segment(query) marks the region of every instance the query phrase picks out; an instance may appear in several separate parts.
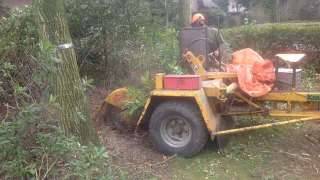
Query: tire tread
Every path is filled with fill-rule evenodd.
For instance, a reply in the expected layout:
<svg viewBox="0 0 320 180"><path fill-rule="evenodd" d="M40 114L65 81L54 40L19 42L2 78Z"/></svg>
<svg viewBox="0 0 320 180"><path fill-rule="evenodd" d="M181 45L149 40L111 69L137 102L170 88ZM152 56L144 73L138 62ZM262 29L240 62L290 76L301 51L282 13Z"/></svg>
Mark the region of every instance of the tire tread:
<svg viewBox="0 0 320 180"><path fill-rule="evenodd" d="M194 104L193 102L185 101L168 101L162 103L156 108L151 117L149 127L150 135L153 143L156 149L166 154L176 154L187 157L190 157L200 152L206 144L208 140L209 135L201 114L198 108ZM193 133L196 133L196 136L192 135L192 139L190 143L186 147L177 149L169 146L161 140L160 130L159 126L161 123L161 117L168 113L168 112L172 112L184 114L189 117L184 117L192 123L193 128ZM194 132L195 130L198 132Z"/></svg>

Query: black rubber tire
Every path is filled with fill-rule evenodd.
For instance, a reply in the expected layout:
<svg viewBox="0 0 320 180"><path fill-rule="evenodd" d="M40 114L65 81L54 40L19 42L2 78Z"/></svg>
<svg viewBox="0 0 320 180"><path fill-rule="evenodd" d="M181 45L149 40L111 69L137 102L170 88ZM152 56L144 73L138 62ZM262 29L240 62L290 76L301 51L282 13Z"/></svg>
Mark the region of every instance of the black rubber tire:
<svg viewBox="0 0 320 180"><path fill-rule="evenodd" d="M150 120L149 127L150 136L153 144L158 151L168 155L176 154L180 156L189 157L195 155L201 151L208 141L209 134L207 129L205 125L201 114L197 107L191 102L183 101L169 101L160 104L153 112ZM160 130L162 121L166 118L170 118L170 116L180 116L186 120L190 124L192 132L191 139L185 146L181 147L175 147L171 146L163 140Z"/></svg>

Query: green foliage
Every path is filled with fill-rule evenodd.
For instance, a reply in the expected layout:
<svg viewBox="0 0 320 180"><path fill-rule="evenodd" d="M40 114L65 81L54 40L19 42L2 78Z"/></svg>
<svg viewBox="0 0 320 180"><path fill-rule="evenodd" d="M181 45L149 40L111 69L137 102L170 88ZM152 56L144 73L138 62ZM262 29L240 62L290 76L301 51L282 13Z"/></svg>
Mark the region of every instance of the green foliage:
<svg viewBox="0 0 320 180"><path fill-rule="evenodd" d="M145 104L146 101L149 96L150 92L154 87L154 79L152 78L151 77L148 71L142 76L141 75L140 83L134 86L130 86L128 89L129 93L129 97L133 97L126 103L127 115L130 117L138 117L141 113Z"/></svg>
<svg viewBox="0 0 320 180"><path fill-rule="evenodd" d="M179 59L180 59L179 43L177 37L177 33L175 29L171 28L167 28L156 31L149 32L140 36L141 41L135 46L126 46L124 52L128 52L137 53L129 59L130 63L129 65L130 69L130 76L127 80L127 83L130 84L129 89L129 96L133 98L127 103L128 115L131 117L135 117L139 115L143 109L145 103L148 97L150 92L154 87L154 80L153 76L157 73L176 74L183 74L183 70L180 65Z"/></svg>
<svg viewBox="0 0 320 180"><path fill-rule="evenodd" d="M105 79L108 86L114 83L120 79L125 79L128 75L128 62L119 54L128 41L135 41L136 34L144 29L144 25L149 25L151 17L148 4L146 1L136 0L118 0L120 1L106 0L91 1L83 0L67 0L66 3L67 17L69 22L71 34L76 47L81 73Z"/></svg>
<svg viewBox="0 0 320 180"><path fill-rule="evenodd" d="M320 42L318 38L320 33L320 23L285 23L283 24L273 24L251 25L228 29L223 30L224 36L230 44L233 49L236 50L245 48L249 47L261 52L267 53L271 51L280 51L284 49L289 49L289 48L302 51L311 52L319 52L320 48Z"/></svg>
<svg viewBox="0 0 320 180"><path fill-rule="evenodd" d="M144 34L142 39L143 47L145 52L142 57L139 57L140 61L145 60L139 63L147 63L154 64L155 67L150 67L149 70L157 69L157 72L180 74L182 73L182 69L177 66L178 61L180 58L180 54L178 36L178 32L173 28L165 28L155 31L151 30L151 32Z"/></svg>
<svg viewBox="0 0 320 180"><path fill-rule="evenodd" d="M316 71L316 67L320 67L318 61L316 66L313 66L317 63L313 63L305 66L304 71L302 71L302 85L303 89L306 89L310 91L317 91L317 85L316 87L317 82L317 78L316 76L317 72Z"/></svg>
<svg viewBox="0 0 320 180"><path fill-rule="evenodd" d="M58 117L55 109L59 107L57 103L57 97L52 96L50 86L52 75L56 70L56 64L61 62L56 55L56 47L46 41L39 41L36 25L33 14L33 7L27 7L12 11L7 19L0 19L0 110L7 108L4 112L0 112L1 117L0 132L0 178L45 179L118 179L123 176L113 170L105 149L94 146L82 146L76 137L65 137L58 126ZM114 86L123 83L131 83L140 82L137 87L130 88L130 93L137 97L134 102L128 102L128 108L131 115L138 114L153 86L152 75L157 72L182 73L182 69L178 68L179 50L177 31L173 28L165 28L160 26L175 24L175 5L172 1L164 7L156 9L155 2L164 5L162 1L123 0L119 1L107 0L90 1L82 0L67 0L67 15L78 57L80 66L83 74L103 74L102 78L108 80L107 85ZM85 77L82 81L82 89L92 86L92 80ZM164 20L164 16L168 16L168 22ZM78 115L84 118L83 113Z"/></svg>
<svg viewBox="0 0 320 180"><path fill-rule="evenodd" d="M112 179L120 177L120 175L114 175L106 154L105 150L92 146L80 146L78 139L65 137L57 127L56 112L47 113L57 107L56 97L51 96L49 86L51 75L55 70L55 65L61 61L56 57L56 48L47 41L38 42L37 30L34 20L32 7L14 10L8 18L1 20L0 34L1 80L1 102L9 102L12 106L20 108L12 110L11 106L1 125L1 168L0 176L10 178L34 178L39 179L43 178L76 179ZM104 78L109 79L111 84L120 79L126 79L134 76L137 80L148 68L153 72L168 72L181 73L180 69L176 66L179 55L177 33L174 29L159 28L158 20L152 20L148 1L91 1L71 0L67 2L67 14L79 59L79 64L84 72L90 69L105 74ZM49 98L51 107L47 109L42 109L46 104L25 106L29 108L23 108L27 103L38 101L40 97L44 99ZM152 76L146 73L142 82L144 88L152 84L146 80ZM89 87L92 81L86 78L82 79L82 88ZM139 95L138 102L131 104L141 108L144 96ZM137 73L133 76L128 75L134 67ZM140 90L146 92L146 88ZM49 113L52 117L46 117ZM160 14L159 19L163 20Z"/></svg>
<svg viewBox="0 0 320 180"><path fill-rule="evenodd" d="M121 69L128 72L128 77L123 78L122 81L123 84L140 84L140 77L144 75L144 72L148 71L151 76L157 73L168 73L181 74L182 70L179 66L179 61L180 57L179 53L179 45L177 35L177 31L172 28L164 28L153 31L149 31L141 33L137 36L138 40L134 41L128 41L126 45L123 48L120 53L123 58L128 64L128 69L124 68Z"/></svg>
<svg viewBox="0 0 320 180"><path fill-rule="evenodd" d="M56 70L55 65L61 61L56 56L56 47L50 43L45 41L38 42L37 28L34 21L32 6L12 11L7 19L2 19L0 29L0 111L0 177L7 179L119 179L121 175L116 174L111 166L105 149L91 145L85 146L80 145L79 140L74 137L65 137L58 125L57 113L54 109L58 108L56 98L50 95L50 89L48 89L52 73ZM85 78L82 81L82 88L88 87L92 81Z"/></svg>
<svg viewBox="0 0 320 180"><path fill-rule="evenodd" d="M320 15L319 11L319 7L320 5L318 0L303 0L298 2L294 1L282 0L276 1L278 0L239 0L238 2L240 3L250 11L251 10L255 11L254 9L258 8L262 7L262 9L260 9L264 11L264 17L266 21L270 22L274 22L292 20L302 20L315 21L320 18L319 17ZM255 19L255 13L252 14L248 16L251 16L249 17ZM283 12L283 11L287 11L288 12Z"/></svg>
<svg viewBox="0 0 320 180"><path fill-rule="evenodd" d="M77 52L81 73L99 79L103 79L107 87L119 86L129 81L128 77L138 77L143 74L130 75L139 67L149 65L153 67L149 69L152 74L155 68L159 69L160 65L165 65L167 69L175 69L174 65L177 59L178 49L177 32L171 28L166 29L162 26L175 24L177 3L169 1L167 2L156 0L123 0L119 1L105 0L92 1L82 0L66 0L67 15L71 31ZM139 72L144 72L144 69L138 69Z"/></svg>
<svg viewBox="0 0 320 180"><path fill-rule="evenodd" d="M182 70L179 68L178 61L180 58L179 53L178 32L173 28L166 28L162 27L167 23L163 21L168 14L169 25L175 24L176 2L169 1L165 5L163 1L153 0L123 0L119 1L105 0L94 1L78 0L66 0L66 5L67 15L70 27L77 53L79 66L82 73L96 79L103 79L107 87L119 86L129 82L134 84L147 69L152 75L157 72L161 72L181 74ZM34 21L32 6L12 11L7 19L1 20L0 33L0 101L15 106L22 101L35 101L30 96L22 97L15 94L15 92L20 92L19 87L26 87L25 90L32 94L34 98L37 93L38 99L42 93L41 89L47 88L50 78L50 72L55 71L55 64L59 62L59 59L55 58L55 47L47 42L38 42L37 28ZM158 4L161 4L160 8L156 8ZM46 71L38 71L38 69L43 69ZM82 83L87 84L86 79Z"/></svg>
<svg viewBox="0 0 320 180"><path fill-rule="evenodd" d="M277 13L278 13L277 11L279 7L277 7L277 1L275 0L263 0L262 3L264 8L272 21L273 22L277 22Z"/></svg>
<svg viewBox="0 0 320 180"><path fill-rule="evenodd" d="M206 12L208 21L208 25L211 26L217 27L217 28L222 26L223 22L227 16L226 12L225 12L221 9L215 8L211 8L213 9L208 9Z"/></svg>
<svg viewBox="0 0 320 180"><path fill-rule="evenodd" d="M33 55L38 52L36 28L32 16L32 8L28 7L23 9L17 9L11 12L9 17L4 19L0 20L0 101L12 105L16 104L22 101L33 101L28 96L21 97L19 93L23 90L19 87L24 87L24 90L35 94L39 92L39 88L33 80L33 72L39 67Z"/></svg>
<svg viewBox="0 0 320 180"><path fill-rule="evenodd" d="M132 100L128 101L126 104L126 108L127 108L126 112L126 116L133 118L138 118L142 111L149 94L148 92L144 92L144 90L135 88L136 87L129 87L129 96L132 97Z"/></svg>
<svg viewBox="0 0 320 180"><path fill-rule="evenodd" d="M76 137L65 137L58 127L57 123L54 119L54 113L49 111L51 104L33 104L22 108L20 112L1 122L0 127L0 158L1 162L0 167L0 176L7 178L46 179L108 179L121 178L120 174L114 172L109 164L109 157L104 148L91 145L87 146L82 146Z"/></svg>
<svg viewBox="0 0 320 180"><path fill-rule="evenodd" d="M228 12L228 8L229 2L225 0L216 0L217 5L221 8L222 11L227 12Z"/></svg>
<svg viewBox="0 0 320 180"><path fill-rule="evenodd" d="M320 5L319 1L315 0L307 0L305 4L301 9L299 13L299 15L302 21L303 20L318 20L319 15L319 11Z"/></svg>
<svg viewBox="0 0 320 180"><path fill-rule="evenodd" d="M276 0L239 0L238 2L244 6L244 7L249 8L256 5L256 4L261 3L263 4L261 5L265 6L263 7L270 10L275 8L276 2Z"/></svg>
<svg viewBox="0 0 320 180"><path fill-rule="evenodd" d="M148 1L150 5L150 9L152 17L151 19L153 23L158 24L161 26L171 26L178 27L178 1L168 0L146 0Z"/></svg>

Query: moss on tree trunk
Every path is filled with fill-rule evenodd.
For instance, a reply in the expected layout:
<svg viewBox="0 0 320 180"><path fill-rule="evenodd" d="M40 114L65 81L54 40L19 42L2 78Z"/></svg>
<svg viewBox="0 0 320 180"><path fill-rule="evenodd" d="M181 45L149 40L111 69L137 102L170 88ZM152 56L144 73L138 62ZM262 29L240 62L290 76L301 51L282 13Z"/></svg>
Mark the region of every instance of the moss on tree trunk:
<svg viewBox="0 0 320 180"><path fill-rule="evenodd" d="M86 144L90 142L96 144L99 142L92 120L91 122L90 114L83 86L82 88L75 52L73 48L67 48L69 49L57 50L57 58L59 59L59 63L57 63L57 69L53 75L53 93L56 98L59 105L58 109L60 121L60 125L67 136L73 135L79 137L82 142ZM71 37L65 17L64 0L34 0L33 2L36 8L36 15L39 25L39 33L41 41L48 41L55 46L63 44L72 43Z"/></svg>

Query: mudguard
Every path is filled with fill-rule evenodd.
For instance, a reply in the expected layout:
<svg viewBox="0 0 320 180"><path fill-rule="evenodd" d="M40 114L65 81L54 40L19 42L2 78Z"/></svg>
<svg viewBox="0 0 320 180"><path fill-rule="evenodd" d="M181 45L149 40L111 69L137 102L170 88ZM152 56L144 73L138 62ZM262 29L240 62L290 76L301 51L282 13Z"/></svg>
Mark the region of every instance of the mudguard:
<svg viewBox="0 0 320 180"><path fill-rule="evenodd" d="M209 132L212 133L216 132L217 128L217 124L218 120L217 120L214 112L214 108L212 108L207 96L206 95L203 89L199 89L201 90L191 91L179 90L155 90L151 92L151 96L150 97L147 101L145 105L144 109L141 115L137 124L137 127L147 121L154 108L156 108L155 104L160 103L155 101L157 101L178 100L190 99L194 101L198 107L202 115L204 121L206 125Z"/></svg>

